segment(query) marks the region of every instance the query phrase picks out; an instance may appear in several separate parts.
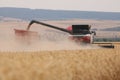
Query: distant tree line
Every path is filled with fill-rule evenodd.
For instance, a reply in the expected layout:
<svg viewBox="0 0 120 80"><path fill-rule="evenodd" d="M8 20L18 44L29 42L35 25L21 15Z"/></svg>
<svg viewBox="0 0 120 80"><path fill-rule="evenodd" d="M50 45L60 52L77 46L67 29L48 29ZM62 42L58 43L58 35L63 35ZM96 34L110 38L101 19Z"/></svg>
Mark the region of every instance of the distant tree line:
<svg viewBox="0 0 120 80"><path fill-rule="evenodd" d="M94 42L120 42L120 38L94 38Z"/></svg>

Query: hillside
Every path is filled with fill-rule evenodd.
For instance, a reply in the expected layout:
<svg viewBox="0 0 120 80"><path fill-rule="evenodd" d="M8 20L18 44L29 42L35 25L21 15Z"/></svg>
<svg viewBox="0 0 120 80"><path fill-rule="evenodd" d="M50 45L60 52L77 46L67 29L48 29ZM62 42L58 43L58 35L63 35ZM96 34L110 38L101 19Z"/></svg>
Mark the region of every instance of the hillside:
<svg viewBox="0 0 120 80"><path fill-rule="evenodd" d="M117 27L110 28L100 29L103 31L120 31L120 27L119 26Z"/></svg>
<svg viewBox="0 0 120 80"><path fill-rule="evenodd" d="M37 19L38 20L53 20L68 19L77 19L75 18L80 19L91 19L106 20L120 20L120 13L118 12L102 12L86 11L78 11L62 10L51 10L37 9L21 8L13 8L5 7L1 7L0 10L0 18L7 17L20 19L27 20Z"/></svg>

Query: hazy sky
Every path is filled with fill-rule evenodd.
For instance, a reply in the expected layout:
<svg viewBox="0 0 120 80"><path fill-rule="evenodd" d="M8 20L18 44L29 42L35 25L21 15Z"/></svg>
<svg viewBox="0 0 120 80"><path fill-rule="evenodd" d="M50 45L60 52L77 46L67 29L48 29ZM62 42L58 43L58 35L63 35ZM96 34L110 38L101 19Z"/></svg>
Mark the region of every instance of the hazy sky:
<svg viewBox="0 0 120 80"><path fill-rule="evenodd" d="M65 10L77 10L92 11L98 11L113 12L120 12L120 0L0 0L0 7L20 7L24 8L25 6L25 8L40 9L53 9L58 10L56 9Z"/></svg>

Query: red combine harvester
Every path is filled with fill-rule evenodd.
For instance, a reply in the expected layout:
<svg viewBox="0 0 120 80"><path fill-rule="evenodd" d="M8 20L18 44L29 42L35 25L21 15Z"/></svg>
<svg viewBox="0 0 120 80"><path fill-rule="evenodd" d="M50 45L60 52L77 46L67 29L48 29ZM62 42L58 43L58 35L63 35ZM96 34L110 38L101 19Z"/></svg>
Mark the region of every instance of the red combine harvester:
<svg viewBox="0 0 120 80"><path fill-rule="evenodd" d="M32 20L29 24L27 28L27 30L23 30L13 29L15 30L15 34L18 36L23 37L38 37L39 36L37 32L29 31L30 28L32 24L36 23L37 24L44 25L44 26L56 29L70 34L69 36L70 40L72 40L78 43L78 42L82 43L80 42L85 43L94 44L94 36L96 35L95 31L91 31L90 28L91 30L91 26L89 25L73 25L69 27L67 27L67 29L62 28L48 24L34 20ZM105 45L101 47L111 48L114 48L114 46L112 45Z"/></svg>

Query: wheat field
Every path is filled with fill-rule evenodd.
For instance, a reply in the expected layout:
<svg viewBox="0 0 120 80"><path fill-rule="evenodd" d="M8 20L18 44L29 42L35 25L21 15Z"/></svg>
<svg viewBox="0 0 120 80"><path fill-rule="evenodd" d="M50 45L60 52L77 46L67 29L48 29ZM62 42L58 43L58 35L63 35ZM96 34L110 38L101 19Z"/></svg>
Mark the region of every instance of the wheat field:
<svg viewBox="0 0 120 80"><path fill-rule="evenodd" d="M14 28L17 29L25 29L28 24L28 22L17 22L13 21L13 22L9 21L7 22L1 21L0 24L0 75L0 80L120 80L120 62L119 64L120 58L120 44L116 43L114 43L115 45L115 49L106 49L92 46L84 45L80 46L65 40L64 34L58 33L60 34L56 34L57 36L56 38L54 34L50 32L51 28L49 31L45 32L46 30L42 31L44 27L39 28L41 27L38 25L33 25L35 26L31 28L31 30L39 32L42 37L46 38L47 38L47 41L43 39L44 40L40 40L37 42L33 42L33 44L31 45L23 43L23 42L19 44L18 41L20 40L16 40L13 32ZM100 29L109 27L118 26L120 22L120 21L113 21L85 20L74 20L66 21L68 20L64 21L45 21L48 23L65 28L70 25L79 23L88 24L92 25L93 28L97 28ZM54 41L53 39L54 37L58 41ZM48 41L53 40L53 42Z"/></svg>
<svg viewBox="0 0 120 80"><path fill-rule="evenodd" d="M98 49L74 50L70 50L52 51L48 51L30 52L0 52L0 80L120 80L120 62L119 64L120 58L120 51L117 47L116 49Z"/></svg>

